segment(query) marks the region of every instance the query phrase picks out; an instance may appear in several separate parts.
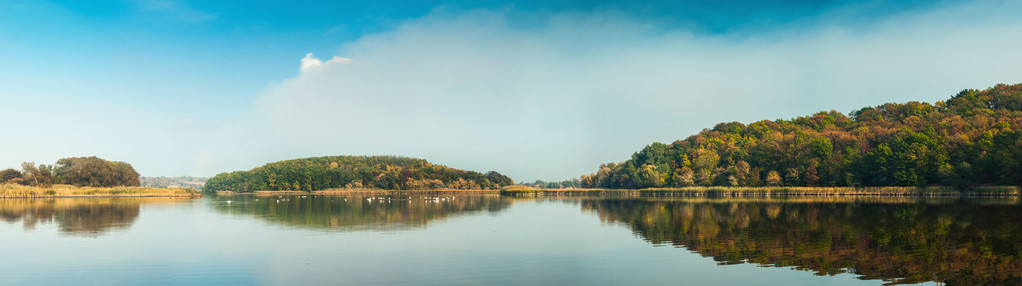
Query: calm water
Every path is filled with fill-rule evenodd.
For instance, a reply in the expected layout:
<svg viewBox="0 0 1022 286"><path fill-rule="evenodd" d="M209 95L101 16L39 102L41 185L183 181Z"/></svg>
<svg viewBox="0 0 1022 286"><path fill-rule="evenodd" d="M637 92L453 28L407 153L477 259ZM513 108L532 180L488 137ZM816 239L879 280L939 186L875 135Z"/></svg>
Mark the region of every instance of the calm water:
<svg viewBox="0 0 1022 286"><path fill-rule="evenodd" d="M159 284L264 284L268 285L381 284L529 284L640 285L658 283L698 285L872 285L888 283L1022 284L1022 208L1016 200L809 199L529 198L490 196L451 196L393 195L380 198L361 196L239 196L190 199L0 199L0 284L21 285L113 284L118 285Z"/></svg>

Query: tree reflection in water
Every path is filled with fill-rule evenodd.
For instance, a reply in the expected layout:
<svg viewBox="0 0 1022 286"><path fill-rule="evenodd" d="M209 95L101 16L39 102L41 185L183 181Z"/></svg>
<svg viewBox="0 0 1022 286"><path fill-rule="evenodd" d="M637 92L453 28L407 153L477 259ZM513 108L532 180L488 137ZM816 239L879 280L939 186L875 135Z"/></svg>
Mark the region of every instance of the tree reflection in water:
<svg viewBox="0 0 1022 286"><path fill-rule="evenodd" d="M267 196L249 195L219 196L208 202L219 212L235 215L252 216L277 224L293 227L348 231L388 231L410 229L422 227L433 221L478 212L496 213L506 209L512 204L509 199L496 195L437 195L399 194L384 195L354 195L350 196L312 195Z"/></svg>
<svg viewBox="0 0 1022 286"><path fill-rule="evenodd" d="M55 199L0 199L0 219L8 223L21 223L26 230L33 230L39 225L44 224L55 223L59 232L65 234L94 237L105 233L129 228L138 216L141 202L148 199L116 198L57 198Z"/></svg>
<svg viewBox="0 0 1022 286"><path fill-rule="evenodd" d="M901 199L899 203L849 200L826 202L742 199L687 199L674 200L612 199L582 200L582 209L593 211L604 221L625 223L638 235L655 244L671 244L693 250L722 264L751 263L813 271L819 276L848 272L859 274L861 279L882 279L892 284L938 281L952 285L1011 284L1022 283L1022 208L1014 201L997 203L962 200L938 202Z"/></svg>

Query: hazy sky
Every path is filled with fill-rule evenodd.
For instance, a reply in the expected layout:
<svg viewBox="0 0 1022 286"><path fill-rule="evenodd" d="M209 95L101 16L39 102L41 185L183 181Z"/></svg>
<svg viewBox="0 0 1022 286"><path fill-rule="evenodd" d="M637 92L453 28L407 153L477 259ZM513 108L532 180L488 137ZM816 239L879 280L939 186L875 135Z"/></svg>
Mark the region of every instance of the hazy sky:
<svg viewBox="0 0 1022 286"><path fill-rule="evenodd" d="M806 115L823 110L850 111L887 102L944 100L961 90L1022 81L1022 1L509 1L278 1L38 1L0 0L0 157L0 168L17 167L22 160L49 164L65 156L94 156L132 163L143 176L210 175L225 171L246 170L272 161L323 155L399 155L422 158L457 168L481 171L496 170L520 181L567 179L595 171L600 163L621 161L651 142L673 142L725 121L749 122Z"/></svg>

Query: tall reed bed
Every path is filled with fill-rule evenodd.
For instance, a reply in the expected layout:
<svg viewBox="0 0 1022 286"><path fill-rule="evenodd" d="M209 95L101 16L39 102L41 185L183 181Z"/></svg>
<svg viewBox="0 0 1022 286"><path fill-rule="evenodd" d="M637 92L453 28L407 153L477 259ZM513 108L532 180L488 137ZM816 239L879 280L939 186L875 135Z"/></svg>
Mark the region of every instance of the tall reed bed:
<svg viewBox="0 0 1022 286"><path fill-rule="evenodd" d="M43 197L122 197L153 197L157 196L164 197L190 197L201 196L201 193L191 188L160 188L138 187L80 187L68 185L54 185L47 187L38 187L9 184L0 184L0 198L20 198Z"/></svg>

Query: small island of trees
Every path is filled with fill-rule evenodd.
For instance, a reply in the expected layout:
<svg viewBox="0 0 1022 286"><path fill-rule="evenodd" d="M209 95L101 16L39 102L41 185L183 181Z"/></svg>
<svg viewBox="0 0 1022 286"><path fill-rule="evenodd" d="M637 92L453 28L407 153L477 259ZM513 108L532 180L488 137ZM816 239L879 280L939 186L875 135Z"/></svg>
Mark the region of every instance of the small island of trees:
<svg viewBox="0 0 1022 286"><path fill-rule="evenodd" d="M248 171L239 171L219 174L209 179L205 184L204 191L210 192L225 191L244 192L265 191L313 191L342 188L347 189L420 190L447 189L472 190L483 189L496 189L514 184L510 178L494 171L483 173L456 169L430 163L422 159L394 156L325 156L281 161L267 164Z"/></svg>

